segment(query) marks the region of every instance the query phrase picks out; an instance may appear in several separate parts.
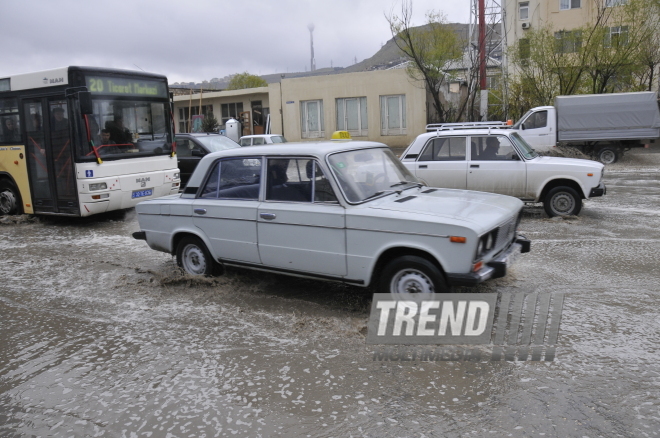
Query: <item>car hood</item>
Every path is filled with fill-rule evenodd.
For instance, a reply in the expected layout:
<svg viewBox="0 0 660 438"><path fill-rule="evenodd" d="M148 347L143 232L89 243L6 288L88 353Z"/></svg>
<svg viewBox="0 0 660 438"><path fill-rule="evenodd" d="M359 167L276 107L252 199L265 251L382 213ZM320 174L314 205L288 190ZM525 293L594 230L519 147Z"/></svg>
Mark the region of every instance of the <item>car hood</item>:
<svg viewBox="0 0 660 438"><path fill-rule="evenodd" d="M600 171L604 166L603 164L591 160L583 159L559 157L540 156L530 162L541 164L547 166L557 165L563 168L570 166L576 168L585 169L589 169L600 172Z"/></svg>
<svg viewBox="0 0 660 438"><path fill-rule="evenodd" d="M398 195L389 195L372 202L363 205L375 215L379 212L381 216L394 217L406 217L414 221L435 222L440 221L444 223L462 226L468 225L478 233L485 232L517 215L523 205L522 201L513 197L502 195L471 191L450 189L440 189L424 187L423 188L407 190Z"/></svg>

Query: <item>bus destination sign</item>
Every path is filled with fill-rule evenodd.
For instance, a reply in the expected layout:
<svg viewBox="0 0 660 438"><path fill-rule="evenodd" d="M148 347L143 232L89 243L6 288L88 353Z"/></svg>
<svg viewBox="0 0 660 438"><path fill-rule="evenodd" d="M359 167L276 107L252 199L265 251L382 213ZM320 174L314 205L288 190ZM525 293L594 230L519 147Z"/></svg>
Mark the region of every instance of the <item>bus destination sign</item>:
<svg viewBox="0 0 660 438"><path fill-rule="evenodd" d="M93 94L102 94L128 96L151 97L167 97L165 82L160 81L137 79L130 79L111 77L104 77L86 76L86 83L89 91Z"/></svg>

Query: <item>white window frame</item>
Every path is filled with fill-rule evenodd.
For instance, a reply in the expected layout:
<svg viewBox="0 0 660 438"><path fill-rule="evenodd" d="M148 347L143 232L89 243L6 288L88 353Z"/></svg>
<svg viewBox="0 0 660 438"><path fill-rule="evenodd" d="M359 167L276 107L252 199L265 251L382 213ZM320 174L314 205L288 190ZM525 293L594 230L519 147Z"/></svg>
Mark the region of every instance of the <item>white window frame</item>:
<svg viewBox="0 0 660 438"><path fill-rule="evenodd" d="M608 48L612 48L612 44L613 36L617 35L616 36L619 41L619 46L626 46L628 43L628 26L614 26L609 28L604 47Z"/></svg>
<svg viewBox="0 0 660 438"><path fill-rule="evenodd" d="M381 135L385 136L396 135L407 135L406 126L406 103L405 94L399 95L384 95L380 96L381 124ZM398 98L398 108L399 114L398 121L399 127L390 127L388 121L389 123L390 116L388 110L389 106L387 104L388 99L392 99L393 98Z"/></svg>
<svg viewBox="0 0 660 438"><path fill-rule="evenodd" d="M605 7L612 7L627 4L628 2L628 0L606 0L605 3Z"/></svg>
<svg viewBox="0 0 660 438"><path fill-rule="evenodd" d="M560 10L564 10L577 9L581 8L581 0L559 0L560 4ZM577 3L577 6L574 4Z"/></svg>
<svg viewBox="0 0 660 438"><path fill-rule="evenodd" d="M336 107L337 121L336 125L338 131L348 131L352 137L368 136L368 122L367 101L367 97L353 97L349 98L336 98ZM348 121L349 116L346 110L347 104L352 101L356 101L357 105L357 130L347 129L349 120Z"/></svg>
<svg viewBox="0 0 660 438"><path fill-rule="evenodd" d="M529 1L524 1L526 2L519 2L519 19L521 20L525 20L525 21L529 20Z"/></svg>
<svg viewBox="0 0 660 438"><path fill-rule="evenodd" d="M319 100L313 100L301 101L301 138L325 138L324 123L323 100ZM310 115L309 111L312 103L317 103L318 106L316 111L319 123L318 124L319 130L313 131L309 131L309 125Z"/></svg>

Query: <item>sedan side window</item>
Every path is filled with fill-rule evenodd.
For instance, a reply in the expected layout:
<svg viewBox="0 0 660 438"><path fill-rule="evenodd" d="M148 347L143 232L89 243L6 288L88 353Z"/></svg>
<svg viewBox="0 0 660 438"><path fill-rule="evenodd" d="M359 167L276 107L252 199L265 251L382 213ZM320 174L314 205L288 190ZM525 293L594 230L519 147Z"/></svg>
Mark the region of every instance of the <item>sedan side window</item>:
<svg viewBox="0 0 660 438"><path fill-rule="evenodd" d="M307 165L313 161L309 159L268 159L268 172L267 179L266 200L277 201L312 202L312 179L308 176L307 169Z"/></svg>
<svg viewBox="0 0 660 438"><path fill-rule="evenodd" d="M497 161L512 160L515 154L515 150L510 140L505 136L475 136L471 138L471 160L486 161Z"/></svg>
<svg viewBox="0 0 660 438"><path fill-rule="evenodd" d="M261 159L257 158L247 159L237 158L235 159L227 159L218 161L214 166L200 196L202 198L246 199L247 200L258 200L261 175Z"/></svg>
<svg viewBox="0 0 660 438"><path fill-rule="evenodd" d="M445 138L433 138L427 143L424 150L417 161L466 161L466 137L447 137Z"/></svg>
<svg viewBox="0 0 660 438"><path fill-rule="evenodd" d="M254 138L253 139L253 145L264 145L265 143L265 142L264 138L258 137Z"/></svg>
<svg viewBox="0 0 660 438"><path fill-rule="evenodd" d="M240 146L250 146L251 144L251 138L244 138L240 139Z"/></svg>

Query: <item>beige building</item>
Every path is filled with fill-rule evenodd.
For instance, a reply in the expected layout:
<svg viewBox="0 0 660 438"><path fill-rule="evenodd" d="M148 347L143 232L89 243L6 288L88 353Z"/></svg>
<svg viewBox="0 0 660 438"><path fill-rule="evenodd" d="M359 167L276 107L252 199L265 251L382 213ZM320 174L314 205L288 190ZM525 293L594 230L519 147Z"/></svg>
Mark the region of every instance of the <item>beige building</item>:
<svg viewBox="0 0 660 438"><path fill-rule="evenodd" d="M503 3L505 10L505 33L508 45L513 45L520 39L525 38L525 34L528 30L542 27L548 25L553 32L559 37L561 32L569 32L588 23L593 23L597 17L599 9L603 7L613 7L624 3L628 0L507 0ZM612 27L611 32L621 32L621 27Z"/></svg>
<svg viewBox="0 0 660 438"><path fill-rule="evenodd" d="M244 122L243 135L265 132L269 114L271 133L284 134L288 141L311 141L319 139L329 139L334 131L341 130L349 131L353 138L381 142L393 147L407 146L414 138L425 130L427 113L426 91L410 80L404 68L298 78L283 78L280 83L273 83L267 87L239 90L202 93L174 97L174 110L177 132L189 132L189 114L196 115L212 111L222 126L230 116Z"/></svg>

